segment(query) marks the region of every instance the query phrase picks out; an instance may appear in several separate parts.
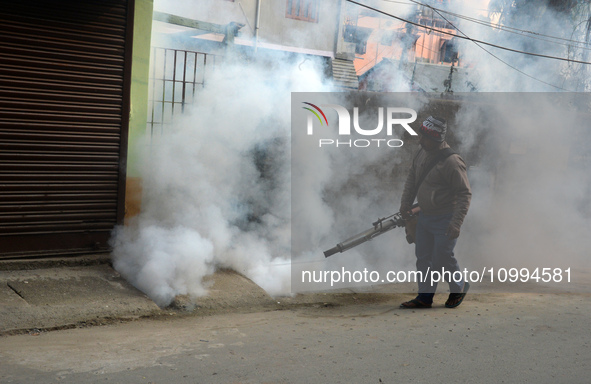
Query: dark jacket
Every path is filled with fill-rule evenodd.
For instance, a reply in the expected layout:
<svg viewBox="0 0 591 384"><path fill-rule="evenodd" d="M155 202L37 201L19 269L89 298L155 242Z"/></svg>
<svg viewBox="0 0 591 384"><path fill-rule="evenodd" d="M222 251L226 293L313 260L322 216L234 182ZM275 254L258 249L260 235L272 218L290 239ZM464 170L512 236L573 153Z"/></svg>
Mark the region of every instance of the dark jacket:
<svg viewBox="0 0 591 384"><path fill-rule="evenodd" d="M429 215L443 214L453 212L451 224L459 230L467 213L471 199L471 190L467 175L466 164L458 154L453 154L434 166L424 179L419 188L417 195L418 203L423 213ZM437 151L429 153L421 148L415 156L407 177L401 201L402 205L411 206L414 200L415 183L431 160L436 155ZM446 142L442 142L439 149L450 148Z"/></svg>

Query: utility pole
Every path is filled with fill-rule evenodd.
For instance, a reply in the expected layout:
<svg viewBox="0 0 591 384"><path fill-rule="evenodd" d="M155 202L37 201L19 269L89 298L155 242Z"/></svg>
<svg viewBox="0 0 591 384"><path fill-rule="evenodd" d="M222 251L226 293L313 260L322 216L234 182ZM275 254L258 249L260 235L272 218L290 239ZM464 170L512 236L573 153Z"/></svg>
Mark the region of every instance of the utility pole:
<svg viewBox="0 0 591 384"><path fill-rule="evenodd" d="M444 80L443 84L445 87L443 94L453 94L452 86L452 82L454 67L455 63L458 59L456 54L452 60L452 62L447 80Z"/></svg>

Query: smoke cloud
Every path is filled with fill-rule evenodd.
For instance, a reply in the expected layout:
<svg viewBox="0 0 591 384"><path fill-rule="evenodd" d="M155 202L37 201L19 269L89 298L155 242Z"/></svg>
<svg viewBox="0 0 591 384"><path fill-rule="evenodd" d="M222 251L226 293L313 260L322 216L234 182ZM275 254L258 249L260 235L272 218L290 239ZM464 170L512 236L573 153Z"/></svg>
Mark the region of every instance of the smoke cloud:
<svg viewBox="0 0 591 384"><path fill-rule="evenodd" d="M374 220L397 211L406 171L419 144L407 135L398 135L406 143L399 151L317 150L314 143L291 144L292 118L304 127L306 116L292 111L291 92L327 92L336 90L324 77L323 63L278 54L271 60L254 61L225 59L223 65L209 75L207 85L164 134L145 137L139 145L143 186L142 212L128 226L116 228L112 239L114 267L163 307L179 294L202 295L208 291L202 279L219 268L231 268L246 275L272 295L290 294L293 271L346 269L414 270L413 247L406 244L403 230L396 230L375 241L325 260L321 252L365 228ZM482 94L482 98L457 94L455 99L438 104L424 95L400 94L396 106L412 107L420 113L416 125L427 113L448 114L450 143L467 160L474 198L456 249L462 268L536 266L588 268L587 251L591 244L584 231L591 227L590 178L586 170L590 153L580 145L589 107L588 99L571 95L557 98L551 94L515 94L511 92L555 91L547 82L570 90L580 78L569 63L502 53L494 53L529 76L513 69L468 41L459 46L463 62L469 63L466 77L461 80L475 85L477 90L506 93ZM528 37L503 37L500 31L463 22L458 26L471 37L513 47L517 39L524 50L536 50L540 44L528 44ZM331 102L346 104L347 98L354 98L372 125L371 115L390 95L346 93ZM520 25L522 29L545 30L540 26L554 26L547 34L568 35L561 17L547 13L535 24ZM543 53L564 56L565 46L558 46ZM395 72L389 79L401 82L407 77ZM465 14L473 8L454 7L453 11ZM408 83L390 89L408 90ZM328 127L315 126L319 135Z"/></svg>
<svg viewBox="0 0 591 384"><path fill-rule="evenodd" d="M141 143L141 171L143 187L142 210L129 226L117 228L112 239L114 267L160 305L166 305L178 294L202 295L207 291L201 280L218 268L231 268L247 276L271 294L289 294L290 222L290 170L289 161L290 91L300 89L325 89L320 75L322 68L313 62L290 62L286 57L278 57L280 65L265 63L253 65L227 63L211 74L208 83L192 106L174 120L174 124L162 135L146 136Z"/></svg>
<svg viewBox="0 0 591 384"><path fill-rule="evenodd" d="M474 100L487 100L482 104L465 102L456 116L458 136L469 139L460 147L469 153L478 144L476 165L471 171L474 199L465 227L465 234L457 251L469 255L466 262L476 267L484 264L499 267L557 267L581 270L590 267L587 255L591 242L584 234L591 225L589 190L591 179L585 170L588 166L589 150L580 144L588 118L589 99L586 95L563 93L501 94L479 96Z"/></svg>

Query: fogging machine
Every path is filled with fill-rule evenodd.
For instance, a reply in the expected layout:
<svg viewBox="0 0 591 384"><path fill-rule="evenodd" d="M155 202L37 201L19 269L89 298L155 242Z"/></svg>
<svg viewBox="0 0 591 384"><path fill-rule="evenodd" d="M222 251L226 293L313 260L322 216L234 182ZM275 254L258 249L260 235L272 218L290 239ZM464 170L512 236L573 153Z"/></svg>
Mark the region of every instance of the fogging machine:
<svg viewBox="0 0 591 384"><path fill-rule="evenodd" d="M418 204L414 204L411 210L412 216L408 221L404 220L401 213L399 212L384 218L379 219L373 223L373 227L349 238L338 244L334 247L323 252L326 258L337 253L341 253L346 251L370 240L388 231L397 227L406 227L417 216L420 209ZM414 238L410 239L407 230L407 241L410 243L414 242Z"/></svg>

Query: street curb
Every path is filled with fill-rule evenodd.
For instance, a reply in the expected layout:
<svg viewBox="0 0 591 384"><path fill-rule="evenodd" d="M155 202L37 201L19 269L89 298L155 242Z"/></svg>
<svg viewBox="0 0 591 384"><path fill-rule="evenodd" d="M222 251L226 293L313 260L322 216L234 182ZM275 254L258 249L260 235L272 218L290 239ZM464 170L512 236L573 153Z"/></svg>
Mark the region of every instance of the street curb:
<svg viewBox="0 0 591 384"><path fill-rule="evenodd" d="M111 265L111 255L107 253L103 253L99 254L93 254L68 257L42 258L24 258L6 259L0 260L0 271L16 271L44 269L63 267L88 266L107 264Z"/></svg>

